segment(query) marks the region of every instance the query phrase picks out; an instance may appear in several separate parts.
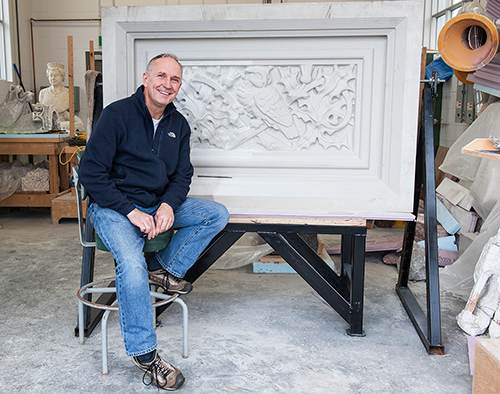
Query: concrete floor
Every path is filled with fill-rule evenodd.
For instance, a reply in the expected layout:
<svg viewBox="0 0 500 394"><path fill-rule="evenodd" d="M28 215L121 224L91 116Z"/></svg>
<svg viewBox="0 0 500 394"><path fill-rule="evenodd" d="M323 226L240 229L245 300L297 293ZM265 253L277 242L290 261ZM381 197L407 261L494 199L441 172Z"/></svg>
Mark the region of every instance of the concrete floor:
<svg viewBox="0 0 500 394"><path fill-rule="evenodd" d="M322 393L423 393L458 394L471 392L472 380L470 374L465 334L456 326L455 319L465 303L446 294L441 295L443 341L446 356L428 356L394 291L397 275L396 269L381 262L382 253L367 254L364 326L367 337L359 338L346 336L347 325L337 313L317 299L308 285L297 274L254 274L250 266L232 270L210 270L196 282L194 292L184 297L190 312L190 357L184 360L181 355L181 309L175 304L160 317L162 322L157 331L159 350L163 356L183 371L187 381L180 392L201 394L232 393L278 393L299 394ZM0 211L0 271L0 393L115 393L156 392L156 388L143 386L141 373L125 354L116 313L109 321L109 376L100 375L100 329L95 330L83 346L73 334L77 319L77 302L82 248L79 243L76 219L64 219L57 225L53 225L46 209L15 209L10 212ZM113 263L108 253L97 252L96 278L112 275ZM414 292L422 294L423 283L413 285ZM372 230L368 236L379 236L378 230Z"/></svg>

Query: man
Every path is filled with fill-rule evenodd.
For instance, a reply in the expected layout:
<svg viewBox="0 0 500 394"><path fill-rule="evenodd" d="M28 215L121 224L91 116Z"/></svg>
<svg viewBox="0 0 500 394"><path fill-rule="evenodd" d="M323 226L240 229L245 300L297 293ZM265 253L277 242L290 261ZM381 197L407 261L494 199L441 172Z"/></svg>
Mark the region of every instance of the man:
<svg viewBox="0 0 500 394"><path fill-rule="evenodd" d="M163 287L167 293L187 294L193 286L182 278L214 236L224 228L229 218L227 210L223 205L210 201L187 197L193 171L190 161L190 129L186 120L176 109L173 102L181 87L182 67L175 55L162 54L151 59L143 76L143 85L130 97L116 101L103 110L88 143L80 165L79 177L90 196L87 215L105 245L112 253L116 262L116 283L121 329L127 354L155 385L168 390L177 390L185 380L179 370L161 358L157 352L156 334L152 324L153 316L148 280ZM145 237L150 239L172 228L177 230L166 248L145 258L142 252Z"/></svg>

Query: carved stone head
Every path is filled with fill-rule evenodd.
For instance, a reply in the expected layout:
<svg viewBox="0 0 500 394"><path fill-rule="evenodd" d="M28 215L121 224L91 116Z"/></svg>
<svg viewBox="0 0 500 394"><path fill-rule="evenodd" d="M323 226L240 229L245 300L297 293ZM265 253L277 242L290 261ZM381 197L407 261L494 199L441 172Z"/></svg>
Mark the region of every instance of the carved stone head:
<svg viewBox="0 0 500 394"><path fill-rule="evenodd" d="M61 76L63 82L65 79L65 69L64 64L56 62L50 62L48 63L47 64L47 68L46 73L48 77L50 73Z"/></svg>

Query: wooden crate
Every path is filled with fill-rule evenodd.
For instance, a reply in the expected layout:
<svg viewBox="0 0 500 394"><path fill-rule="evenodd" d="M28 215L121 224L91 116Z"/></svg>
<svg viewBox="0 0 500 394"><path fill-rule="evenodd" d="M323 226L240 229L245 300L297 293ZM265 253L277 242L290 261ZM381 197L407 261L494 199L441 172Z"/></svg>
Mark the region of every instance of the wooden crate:
<svg viewBox="0 0 500 394"><path fill-rule="evenodd" d="M77 201L76 195L71 195L73 194L69 192L65 194L52 200L51 215L53 224L58 224L61 218L78 218ZM83 201L83 215L85 218L86 208L86 201Z"/></svg>
<svg viewBox="0 0 500 394"><path fill-rule="evenodd" d="M500 339L477 338L475 342L474 361L473 394L481 394L500 393Z"/></svg>

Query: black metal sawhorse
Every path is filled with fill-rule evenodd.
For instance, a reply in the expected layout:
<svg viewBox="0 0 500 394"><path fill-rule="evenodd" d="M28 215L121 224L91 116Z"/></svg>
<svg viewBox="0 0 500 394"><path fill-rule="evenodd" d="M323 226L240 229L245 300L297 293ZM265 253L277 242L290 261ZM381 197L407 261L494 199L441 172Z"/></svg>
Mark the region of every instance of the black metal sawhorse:
<svg viewBox="0 0 500 394"><path fill-rule="evenodd" d="M434 157L433 97L434 93L431 88L425 88L422 94L422 103L417 145L413 214L416 220L412 222L406 222L401 262L398 274L398 281L396 287L396 291L421 340L429 354L444 355L444 348L441 342L441 327L439 281L437 230ZM425 253L426 273L426 312L420 305L408 286L411 258L416 227L416 223L422 186L423 186L424 210Z"/></svg>
<svg viewBox="0 0 500 394"><path fill-rule="evenodd" d="M187 281L194 282L227 250L246 232L256 232L295 269L298 274L309 283L328 304L334 308L349 325L348 333L352 335L363 335L364 262L365 255L366 224L336 224L332 225L300 224L260 223L258 217L246 221L230 222L223 231L215 237L186 275ZM408 285L412 250L415 236L416 222L406 222L402 258L399 270L396 291L418 334L429 354L444 354L444 348L441 342L441 327L438 262L437 253L437 224L434 163L432 89L424 89L418 137L417 150L413 215L418 216L418 206L423 184L426 246L426 312L422 309ZM340 274L336 274L297 234L340 234L342 238L341 265ZM91 282L93 278L95 248L84 247L82 263L81 286ZM86 317L85 335L89 335L100 320L100 315L91 316L89 311ZM85 240L93 241L93 227L89 222L85 229ZM158 315L165 309L157 308ZM74 332L78 335L78 326Z"/></svg>
<svg viewBox="0 0 500 394"><path fill-rule="evenodd" d="M193 283L246 232L257 232L274 250L290 264L295 270L349 325L347 333L353 336L364 336L363 325L363 312L366 224L366 220L346 219L325 219L333 224L302 224L315 219L300 219L301 224L291 224L273 223L274 217L262 224L263 219L255 218L242 219L237 217L231 219L227 226L214 238L187 273L185 279ZM338 274L297 234L341 234L341 266ZM84 247L82 261L81 286L91 282L93 278L95 254L95 247ZM89 336L102 317L94 308L87 308L85 319L85 335ZM88 220L85 229L85 241L92 241L94 232L91 224ZM157 308L158 317L170 304ZM113 302L99 299L99 303ZM75 332L77 336L79 329L77 325Z"/></svg>
<svg viewBox="0 0 500 394"><path fill-rule="evenodd" d="M232 218L225 229L215 237L186 275L185 279L193 283L246 232L251 232L259 234L319 295L349 324L348 335L363 336L363 311L366 222L362 220L356 221L355 225L350 224L348 219L332 219L336 224L307 224L308 218L303 219L302 224L287 224L279 223L279 219L273 223L273 217L266 221L261 218ZM339 275L333 270L327 264L298 234L341 234L341 265Z"/></svg>

